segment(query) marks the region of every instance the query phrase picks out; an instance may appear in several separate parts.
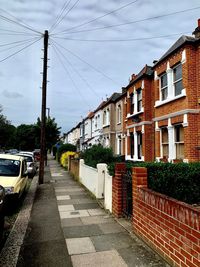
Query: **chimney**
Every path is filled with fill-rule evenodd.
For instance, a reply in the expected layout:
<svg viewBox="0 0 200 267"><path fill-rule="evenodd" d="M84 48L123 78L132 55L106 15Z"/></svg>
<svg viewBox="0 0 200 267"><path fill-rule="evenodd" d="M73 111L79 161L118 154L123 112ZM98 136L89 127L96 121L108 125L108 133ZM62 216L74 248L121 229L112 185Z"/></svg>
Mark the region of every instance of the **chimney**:
<svg viewBox="0 0 200 267"><path fill-rule="evenodd" d="M200 36L200 19L198 19L198 26L192 34L196 37L194 38L198 38L199 40Z"/></svg>

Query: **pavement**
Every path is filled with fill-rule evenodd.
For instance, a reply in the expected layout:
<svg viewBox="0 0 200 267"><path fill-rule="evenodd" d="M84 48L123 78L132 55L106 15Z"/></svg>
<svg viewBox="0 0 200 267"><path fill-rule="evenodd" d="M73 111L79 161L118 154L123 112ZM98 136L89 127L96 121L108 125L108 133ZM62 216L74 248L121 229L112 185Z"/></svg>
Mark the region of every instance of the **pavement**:
<svg viewBox="0 0 200 267"><path fill-rule="evenodd" d="M69 173L60 166L51 156L48 160L48 165L45 170L44 184L38 185L38 176L33 179L30 189L21 211L6 243L0 255L0 266L9 267L71 267L123 267L127 266L140 267L165 267L169 265L131 232L131 224L124 219L116 219L108 212L103 209L98 201L80 184L71 177Z"/></svg>

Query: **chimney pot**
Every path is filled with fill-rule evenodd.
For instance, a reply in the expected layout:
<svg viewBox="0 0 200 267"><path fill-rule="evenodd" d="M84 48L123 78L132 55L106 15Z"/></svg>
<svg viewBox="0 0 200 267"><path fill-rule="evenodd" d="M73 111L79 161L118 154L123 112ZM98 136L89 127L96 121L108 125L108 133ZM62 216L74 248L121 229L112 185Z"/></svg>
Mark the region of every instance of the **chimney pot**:
<svg viewBox="0 0 200 267"><path fill-rule="evenodd" d="M200 36L200 19L198 19L198 26L193 33L193 35L196 37L194 38L198 38L199 40Z"/></svg>

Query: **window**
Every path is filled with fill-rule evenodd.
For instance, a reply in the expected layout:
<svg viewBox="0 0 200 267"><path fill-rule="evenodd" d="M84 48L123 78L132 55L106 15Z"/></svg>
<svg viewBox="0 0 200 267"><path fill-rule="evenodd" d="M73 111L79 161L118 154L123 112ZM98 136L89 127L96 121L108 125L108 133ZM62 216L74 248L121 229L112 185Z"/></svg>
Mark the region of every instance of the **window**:
<svg viewBox="0 0 200 267"><path fill-rule="evenodd" d="M121 155L122 153L122 142L121 135L119 135L118 138L118 154Z"/></svg>
<svg viewBox="0 0 200 267"><path fill-rule="evenodd" d="M137 112L140 112L142 109L142 92L141 88L137 90Z"/></svg>
<svg viewBox="0 0 200 267"><path fill-rule="evenodd" d="M130 136L130 146L131 152L130 150L131 154L131 158L135 157L134 156L134 135L131 131Z"/></svg>
<svg viewBox="0 0 200 267"><path fill-rule="evenodd" d="M107 123L105 124L109 125L110 123L110 111L108 107L107 112Z"/></svg>
<svg viewBox="0 0 200 267"><path fill-rule="evenodd" d="M167 99L168 93L168 89L167 78L167 74L165 73L160 77L160 81L161 95L161 100L163 100Z"/></svg>
<svg viewBox="0 0 200 267"><path fill-rule="evenodd" d="M182 125L176 125L175 128L175 138L176 154L176 159L184 159L184 129Z"/></svg>
<svg viewBox="0 0 200 267"><path fill-rule="evenodd" d="M162 145L161 143L162 147L162 156L168 158L169 152L168 137L168 130L166 127L161 129L162 139Z"/></svg>
<svg viewBox="0 0 200 267"><path fill-rule="evenodd" d="M142 133L141 132L137 132L137 143L138 155L138 159L141 159L142 157Z"/></svg>
<svg viewBox="0 0 200 267"><path fill-rule="evenodd" d="M173 69L173 78L174 88L174 92L175 96L180 95L182 92L183 87L182 78L182 64L180 64L176 66Z"/></svg>
<svg viewBox="0 0 200 267"><path fill-rule="evenodd" d="M104 110L103 117L103 125L106 125L106 110Z"/></svg>
<svg viewBox="0 0 200 267"><path fill-rule="evenodd" d="M130 94L130 114L133 114L134 112L134 94L132 94L134 93Z"/></svg>
<svg viewBox="0 0 200 267"><path fill-rule="evenodd" d="M117 123L121 123L121 105L119 104L117 108Z"/></svg>

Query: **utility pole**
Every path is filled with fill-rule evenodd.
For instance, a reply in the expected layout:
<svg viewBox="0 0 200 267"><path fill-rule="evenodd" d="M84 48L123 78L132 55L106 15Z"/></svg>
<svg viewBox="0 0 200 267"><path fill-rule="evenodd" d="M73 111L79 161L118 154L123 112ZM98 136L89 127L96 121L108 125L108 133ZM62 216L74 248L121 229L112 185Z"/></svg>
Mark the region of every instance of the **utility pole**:
<svg viewBox="0 0 200 267"><path fill-rule="evenodd" d="M44 49L43 68L43 73L42 92L42 98L41 117L41 128L40 147L40 159L39 178L39 184L43 184L44 180L44 166L46 154L46 140L45 136L46 118L46 99L47 79L47 72L48 52L48 43L49 35L47 30L45 30L44 37Z"/></svg>

